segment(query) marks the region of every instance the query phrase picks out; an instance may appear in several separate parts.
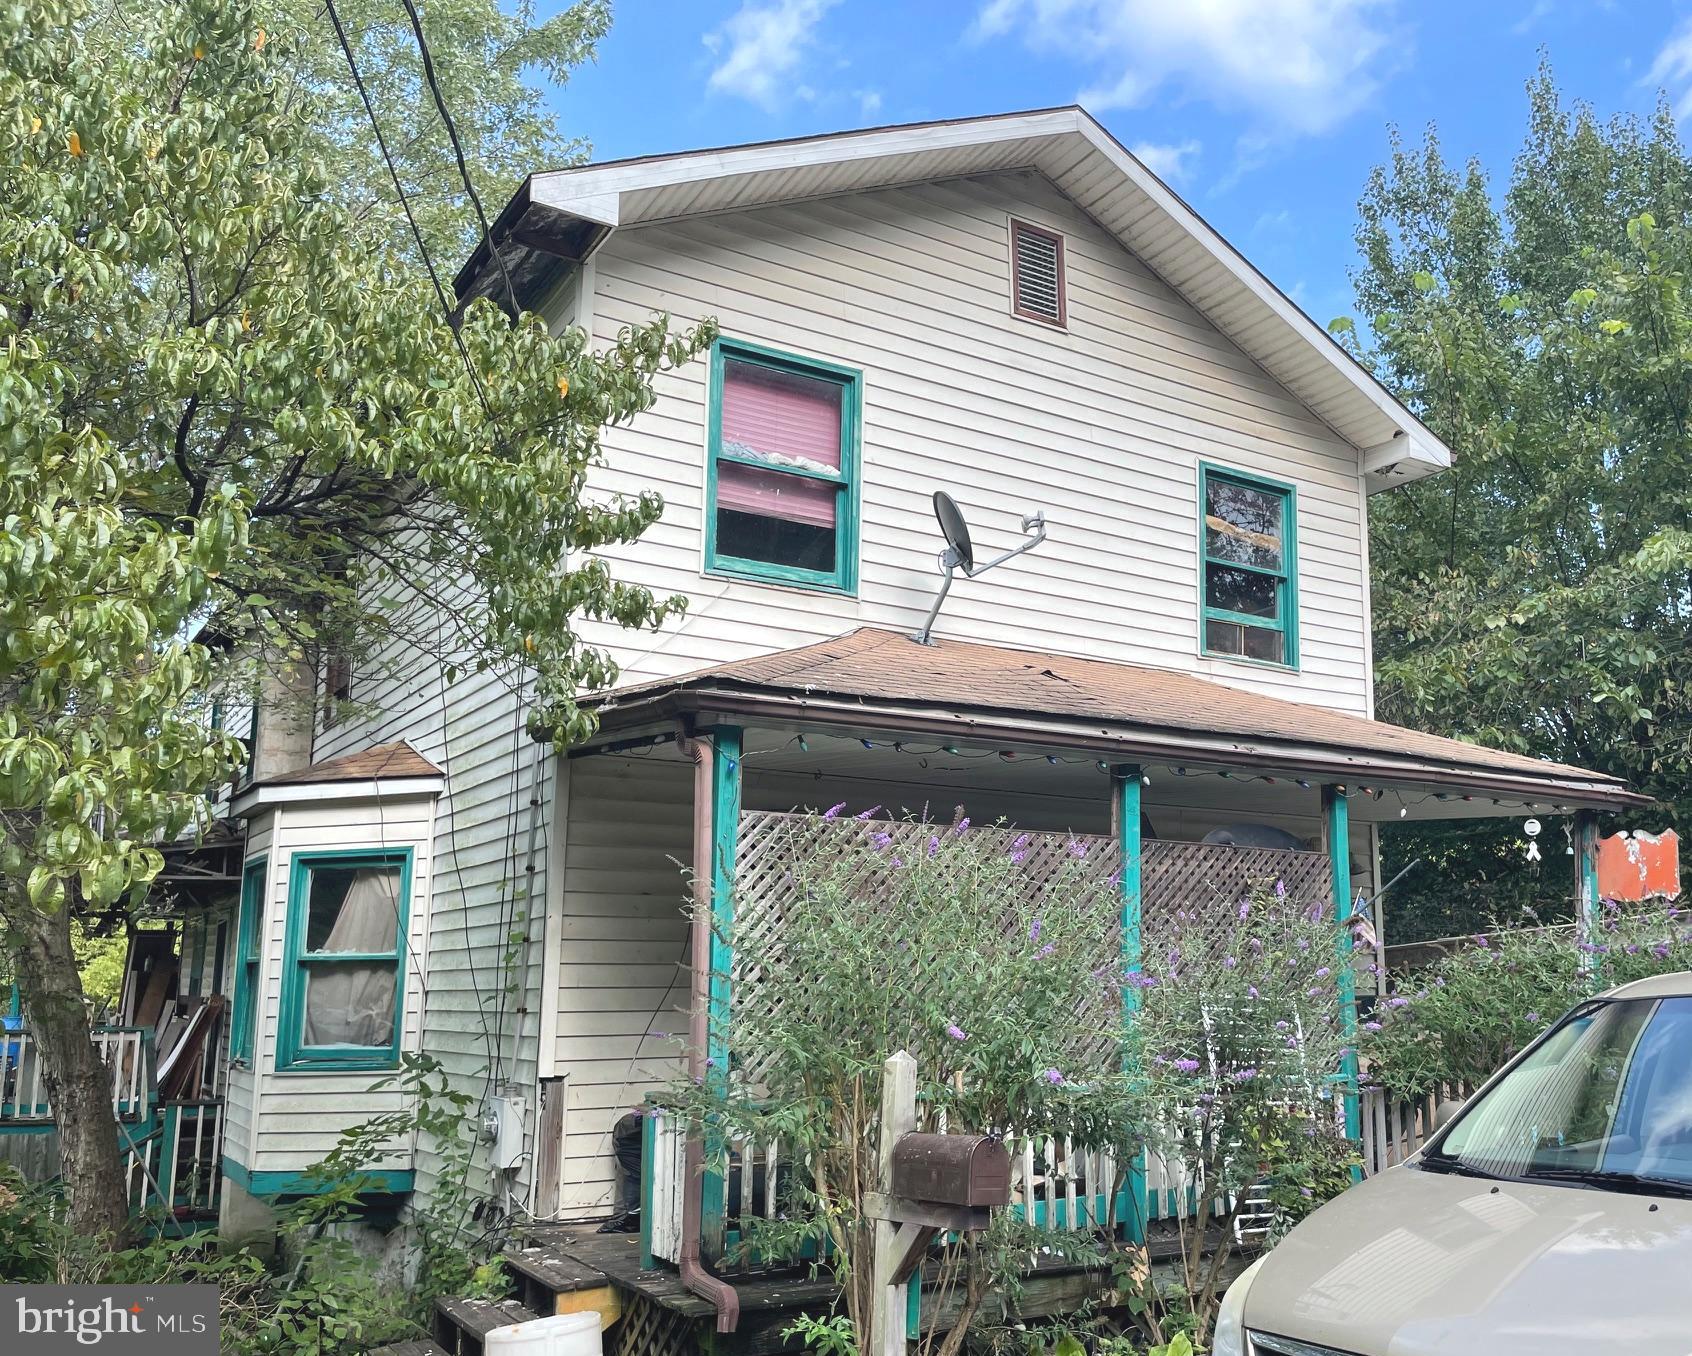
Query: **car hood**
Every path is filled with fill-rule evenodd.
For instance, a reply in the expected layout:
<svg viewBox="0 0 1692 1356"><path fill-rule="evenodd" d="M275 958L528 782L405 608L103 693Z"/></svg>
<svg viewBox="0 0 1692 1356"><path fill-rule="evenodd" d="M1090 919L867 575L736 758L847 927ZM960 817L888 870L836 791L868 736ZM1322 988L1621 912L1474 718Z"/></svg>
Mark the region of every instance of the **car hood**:
<svg viewBox="0 0 1692 1356"><path fill-rule="evenodd" d="M1496 1181L1397 1167L1349 1190L1314 1213L1268 1254L1244 1301L1245 1326L1366 1356L1424 1356L1483 1353L1489 1356L1685 1356L1692 1347L1692 1200L1575 1187Z"/></svg>

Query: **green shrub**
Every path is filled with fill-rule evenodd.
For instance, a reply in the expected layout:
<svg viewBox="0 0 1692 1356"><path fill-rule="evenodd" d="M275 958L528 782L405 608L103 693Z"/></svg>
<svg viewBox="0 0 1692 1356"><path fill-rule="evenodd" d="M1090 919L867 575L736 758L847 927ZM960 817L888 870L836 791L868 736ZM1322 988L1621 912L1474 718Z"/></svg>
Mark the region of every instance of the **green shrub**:
<svg viewBox="0 0 1692 1356"><path fill-rule="evenodd" d="M1692 915L1670 906L1623 908L1608 900L1601 905L1592 939L1581 943L1571 927L1532 929L1477 936L1472 943L1402 977L1373 1020L1364 1024L1358 1043L1371 1080L1395 1096L1415 1099L1437 1093L1445 1085L1473 1087L1480 1084L1574 1004L1605 988L1657 974L1692 969Z"/></svg>

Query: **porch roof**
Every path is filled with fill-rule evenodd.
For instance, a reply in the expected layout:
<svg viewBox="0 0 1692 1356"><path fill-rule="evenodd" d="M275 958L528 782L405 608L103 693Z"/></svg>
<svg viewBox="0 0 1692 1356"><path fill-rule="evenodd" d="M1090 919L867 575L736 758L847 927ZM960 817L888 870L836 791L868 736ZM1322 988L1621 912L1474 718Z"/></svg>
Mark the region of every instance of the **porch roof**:
<svg viewBox="0 0 1692 1356"><path fill-rule="evenodd" d="M599 712L602 733L625 731L666 718L705 714L1086 750L1106 758L1202 763L1309 774L1335 780L1356 777L1490 795L1505 792L1593 808L1650 804L1618 778L1233 687L1191 675L1135 665L952 640L923 645L898 632L865 627L824 642L740 660L668 679L615 689L584 701Z"/></svg>

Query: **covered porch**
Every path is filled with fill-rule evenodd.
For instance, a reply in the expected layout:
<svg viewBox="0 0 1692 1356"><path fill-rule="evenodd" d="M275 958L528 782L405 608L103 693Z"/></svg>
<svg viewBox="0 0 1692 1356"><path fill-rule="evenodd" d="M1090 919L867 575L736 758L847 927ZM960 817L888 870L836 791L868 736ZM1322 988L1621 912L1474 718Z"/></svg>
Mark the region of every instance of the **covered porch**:
<svg viewBox="0 0 1692 1356"><path fill-rule="evenodd" d="M1639 802L1615 780L1164 671L951 641L928 647L887 631L859 630L838 640L621 691L600 699L597 740L570 752L559 812L565 859L554 910L560 1001L549 1017L554 1050L571 1079L558 1217L583 1219L614 1213L613 1125L696 1058L699 1073L756 1055L724 1046L734 964L720 936L689 936L679 865L692 869L720 925L767 894L794 839L863 814L883 823L998 825L1042 851L1082 851L1119 890L1121 914L1100 944L1131 969L1175 917L1232 909L1249 882L1281 879L1295 908L1316 904L1357 927L1364 946L1340 971L1343 1022L1378 991L1375 948L1384 942L1377 833L1388 820L1569 814L1586 862L1600 810ZM736 1143L727 1175L690 1173L687 1144L662 1115L646 1116L639 1224L648 1265L679 1264L695 1242L706 1260L721 1257L745 1220L778 1212L787 1171L780 1144ZM1171 1179L1152 1161L1114 1187L1121 1166L1030 1133L1013 1155L1015 1205L1042 1227L1138 1230L1189 1208L1194 1184ZM1348 1133L1362 1136L1362 1113L1353 1091L1342 1104ZM706 1016L694 1042L685 1037L692 1012Z"/></svg>

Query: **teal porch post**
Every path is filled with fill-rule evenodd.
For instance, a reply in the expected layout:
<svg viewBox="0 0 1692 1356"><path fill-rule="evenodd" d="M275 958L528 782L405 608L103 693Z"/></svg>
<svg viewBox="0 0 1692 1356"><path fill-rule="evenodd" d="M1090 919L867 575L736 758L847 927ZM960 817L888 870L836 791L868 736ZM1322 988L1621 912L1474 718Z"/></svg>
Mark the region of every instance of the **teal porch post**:
<svg viewBox="0 0 1692 1356"><path fill-rule="evenodd" d="M1123 971L1123 1017L1125 1029L1131 1025L1140 1000L1140 990L1133 980L1141 971L1143 952L1142 917L1142 774L1139 765L1129 764L1114 766L1111 773L1113 808L1119 860L1119 888L1121 901L1120 948ZM1127 1209L1123 1223L1129 1242L1144 1243L1147 1206L1145 1183L1145 1157L1142 1149L1129 1167L1126 1186Z"/></svg>
<svg viewBox="0 0 1692 1356"><path fill-rule="evenodd" d="M1574 826L1576 909L1577 940L1584 945L1595 942L1600 929L1600 908L1597 878L1597 859L1598 837L1596 811L1580 810L1575 815ZM1581 971L1595 987L1602 968L1601 961L1595 953L1582 950Z"/></svg>
<svg viewBox="0 0 1692 1356"><path fill-rule="evenodd" d="M1348 802L1346 788L1340 785L1323 785L1322 792L1323 833L1329 850L1333 900L1339 926L1336 939L1337 961L1335 971L1340 1028L1348 1048L1341 1067L1347 1083L1344 1099L1346 1134L1352 1140L1361 1140L1361 1110L1357 1089L1358 1061L1355 1049L1357 1030L1355 979L1350 921L1353 909Z"/></svg>
<svg viewBox="0 0 1692 1356"><path fill-rule="evenodd" d="M712 741L711 872L712 925L707 1034L707 1078L713 1086L726 1092L729 1074L729 1028L733 955L729 932L733 919L733 879L741 804L743 732L739 726L718 726L709 733ZM703 1254L711 1261L721 1257L726 1245L726 1182L719 1168L725 1146L721 1132L706 1137L705 1151L707 1168L701 1188L701 1240Z"/></svg>

